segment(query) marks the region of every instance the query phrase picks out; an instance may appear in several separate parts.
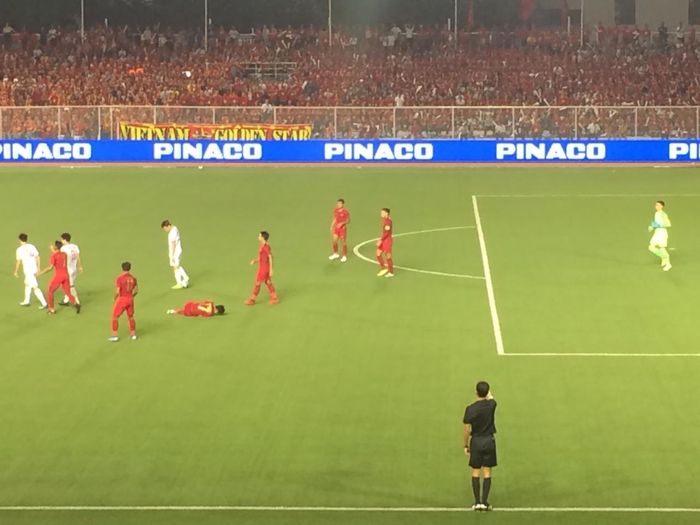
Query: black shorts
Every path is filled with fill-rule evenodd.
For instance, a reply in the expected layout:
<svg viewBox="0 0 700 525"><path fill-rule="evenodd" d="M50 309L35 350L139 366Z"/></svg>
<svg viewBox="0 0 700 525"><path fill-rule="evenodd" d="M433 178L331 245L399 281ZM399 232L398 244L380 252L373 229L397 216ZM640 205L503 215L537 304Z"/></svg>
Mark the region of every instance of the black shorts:
<svg viewBox="0 0 700 525"><path fill-rule="evenodd" d="M471 468L493 467L497 466L496 444L494 436L485 436L483 437L471 437L470 448L469 464Z"/></svg>

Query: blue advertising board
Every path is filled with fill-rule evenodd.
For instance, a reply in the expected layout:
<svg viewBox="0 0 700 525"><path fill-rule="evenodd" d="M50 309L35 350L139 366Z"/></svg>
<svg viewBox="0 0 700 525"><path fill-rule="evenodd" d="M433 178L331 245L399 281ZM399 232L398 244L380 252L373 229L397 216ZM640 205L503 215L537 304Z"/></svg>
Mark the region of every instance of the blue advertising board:
<svg viewBox="0 0 700 525"><path fill-rule="evenodd" d="M122 141L0 140L0 163L46 163L69 164L92 163L180 163L185 164L250 163L495 163L693 163L700 160L700 141L663 139L652 140L491 140L476 139L472 140L336 140L233 142L193 141Z"/></svg>

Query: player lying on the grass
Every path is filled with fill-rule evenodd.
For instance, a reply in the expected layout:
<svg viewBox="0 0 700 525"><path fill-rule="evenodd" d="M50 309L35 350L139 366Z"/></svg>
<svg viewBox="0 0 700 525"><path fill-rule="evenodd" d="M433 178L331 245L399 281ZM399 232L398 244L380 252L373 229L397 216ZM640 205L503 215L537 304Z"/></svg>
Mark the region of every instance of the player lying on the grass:
<svg viewBox="0 0 700 525"><path fill-rule="evenodd" d="M112 335L108 341L115 342L119 340L118 333L118 319L123 313L127 313L130 337L131 340L136 340L136 325L134 317L134 298L138 292L138 284L136 278L130 273L131 267L130 261L121 263L122 273L117 277L116 282L115 301L113 309L111 325L112 331Z"/></svg>
<svg viewBox="0 0 700 525"><path fill-rule="evenodd" d="M60 240L62 244L61 251L66 254L70 289L71 293L79 303L79 299L75 285L78 272L82 273L83 271L82 259L81 259L79 247L71 241L72 238L70 233L62 233ZM66 294L62 303L63 304L69 304L69 299Z"/></svg>
<svg viewBox="0 0 700 525"><path fill-rule="evenodd" d="M19 306L29 306L32 291L40 303L40 309L47 308L47 303L41 290L38 285L37 276L40 266L40 259L39 252L33 244L28 243L28 235L25 233L20 233L18 237L20 245L16 251L16 258L14 270L14 276L18 277L19 266L22 266L24 277L24 299Z"/></svg>
<svg viewBox="0 0 700 525"><path fill-rule="evenodd" d="M270 304L277 304L279 301L276 291L272 283L273 269L271 248L268 242L270 234L266 231L260 231L258 238L260 244L259 248L258 259L252 259L250 262L251 265L258 263L259 267L256 276L254 287L250 297L243 303L247 305L254 305L261 288L262 283L265 283L270 294Z"/></svg>
<svg viewBox="0 0 700 525"><path fill-rule="evenodd" d="M380 213L382 220L382 229L381 236L377 243L376 257L380 266L380 270L377 276L393 277L394 264L392 256L393 236L393 223L390 214L390 208L383 208Z"/></svg>
<svg viewBox="0 0 700 525"><path fill-rule="evenodd" d="M333 214L333 220L331 225L332 245L332 253L329 257L329 260L334 260L340 258L341 262L346 262L348 253L347 238L347 226L350 221L350 213L345 207L345 203L344 199L338 199ZM339 242L342 246L342 257L338 253Z"/></svg>
<svg viewBox="0 0 700 525"><path fill-rule="evenodd" d="M215 315L221 315L225 313L225 309L224 305L216 305L212 300L207 300L203 301L190 301L185 303L181 309L170 309L166 311L167 314L172 315L182 315L190 317L212 317Z"/></svg>
<svg viewBox="0 0 700 525"><path fill-rule="evenodd" d="M185 270L181 265L181 259L183 251L180 237L179 230L176 226L171 224L169 220L165 220L161 223L161 227L168 235L168 245L169 263L174 273L176 284L172 286L172 289L178 289L187 288L189 284L189 277Z"/></svg>
<svg viewBox="0 0 700 525"><path fill-rule="evenodd" d="M70 288L66 254L61 251L62 243L58 240L49 246L51 253L48 267L38 273L38 277L54 269L54 276L50 282L47 292L48 304L48 314L55 314L54 301L54 296L56 291L60 286L68 298L70 303L76 307L76 313L80 313L81 305L71 293Z"/></svg>
<svg viewBox="0 0 700 525"><path fill-rule="evenodd" d="M671 222L668 216L664 210L665 206L665 202L660 200L655 202L655 212L654 217L648 229L649 232L654 232L650 240L648 250L661 259L661 266L663 271L669 271L672 267L670 260L670 256L667 249L668 243L668 230L671 226Z"/></svg>

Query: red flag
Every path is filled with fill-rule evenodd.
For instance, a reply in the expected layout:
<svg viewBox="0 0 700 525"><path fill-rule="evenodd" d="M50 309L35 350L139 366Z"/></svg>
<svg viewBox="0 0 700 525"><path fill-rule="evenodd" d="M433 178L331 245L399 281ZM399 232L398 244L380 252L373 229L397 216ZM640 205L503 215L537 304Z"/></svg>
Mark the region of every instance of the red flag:
<svg viewBox="0 0 700 525"><path fill-rule="evenodd" d="M536 9L536 0L520 0L520 10L519 17L522 22L527 22L531 18L533 14Z"/></svg>
<svg viewBox="0 0 700 525"><path fill-rule="evenodd" d="M469 31L473 30L474 24L474 0L469 0L468 7L468 13L467 26Z"/></svg>
<svg viewBox="0 0 700 525"><path fill-rule="evenodd" d="M568 4L567 0L560 0L561 10L561 27L566 28L568 24Z"/></svg>

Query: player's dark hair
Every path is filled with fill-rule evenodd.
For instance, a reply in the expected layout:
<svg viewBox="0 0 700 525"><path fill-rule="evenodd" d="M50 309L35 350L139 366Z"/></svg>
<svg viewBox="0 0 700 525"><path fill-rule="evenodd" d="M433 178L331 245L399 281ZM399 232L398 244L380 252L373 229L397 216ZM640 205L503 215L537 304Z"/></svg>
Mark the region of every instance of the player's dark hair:
<svg viewBox="0 0 700 525"><path fill-rule="evenodd" d="M487 396L490 390L490 386L487 382L483 381L481 381L477 383L476 388L477 395L481 398L483 398Z"/></svg>
<svg viewBox="0 0 700 525"><path fill-rule="evenodd" d="M131 269L131 263L129 262L123 262L121 265L122 270L125 271L130 271Z"/></svg>
<svg viewBox="0 0 700 525"><path fill-rule="evenodd" d="M384 211L388 214L390 214L390 209L388 208L382 208L382 211Z"/></svg>
<svg viewBox="0 0 700 525"><path fill-rule="evenodd" d="M215 307L217 314L219 314L220 315L225 313L225 309L224 305L216 305Z"/></svg>
<svg viewBox="0 0 700 525"><path fill-rule="evenodd" d="M27 242L28 240L28 235L25 233L20 233L18 237L19 240L23 242Z"/></svg>
<svg viewBox="0 0 700 525"><path fill-rule="evenodd" d="M164 228L171 225L170 221L166 219L167 220L163 220L161 224L161 228Z"/></svg>
<svg viewBox="0 0 700 525"><path fill-rule="evenodd" d="M59 252L63 246L60 240L56 240L54 243L54 245Z"/></svg>
<svg viewBox="0 0 700 525"><path fill-rule="evenodd" d="M659 201L655 201L663 206L661 207L665 207L665 202L661 200L657 200Z"/></svg>
<svg viewBox="0 0 700 525"><path fill-rule="evenodd" d="M345 200L341 198L340 198L336 201L341 203L344 204L345 204Z"/></svg>
<svg viewBox="0 0 700 525"><path fill-rule="evenodd" d="M70 233L62 233L60 237L64 240L68 242L70 242L72 237Z"/></svg>
<svg viewBox="0 0 700 525"><path fill-rule="evenodd" d="M269 234L267 231L261 231L260 234L266 242L268 240L270 235Z"/></svg>

